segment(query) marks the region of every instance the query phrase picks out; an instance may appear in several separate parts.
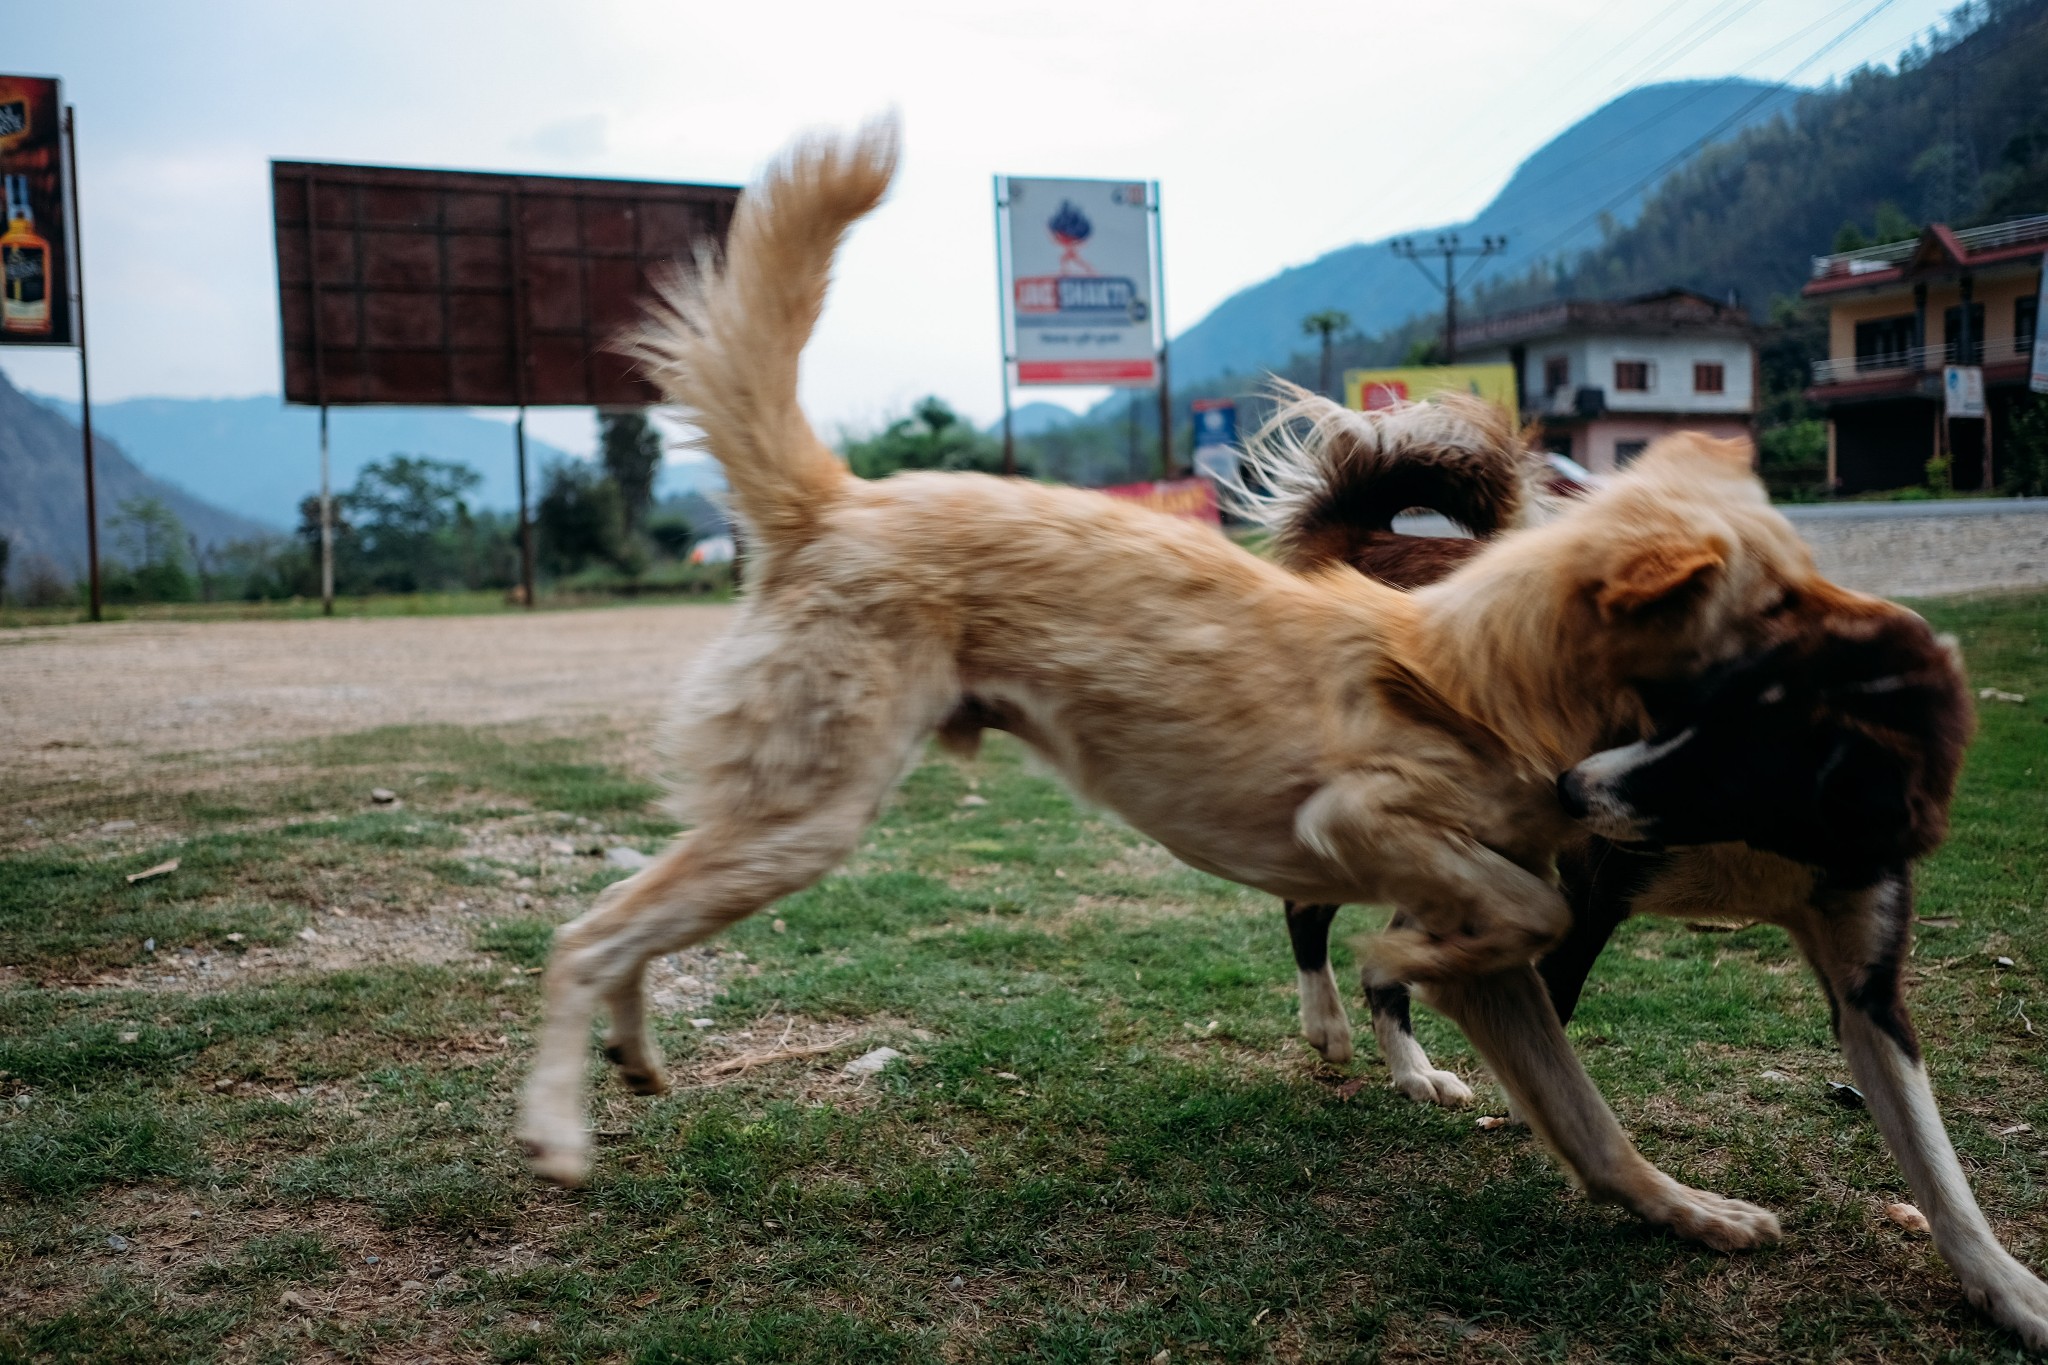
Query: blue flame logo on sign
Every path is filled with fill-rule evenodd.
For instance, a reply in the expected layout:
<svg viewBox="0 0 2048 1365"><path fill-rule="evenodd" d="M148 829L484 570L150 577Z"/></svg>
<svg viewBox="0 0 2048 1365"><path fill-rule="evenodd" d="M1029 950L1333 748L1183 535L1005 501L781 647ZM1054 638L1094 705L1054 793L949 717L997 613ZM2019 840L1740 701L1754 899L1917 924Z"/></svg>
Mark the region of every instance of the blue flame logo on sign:
<svg viewBox="0 0 2048 1365"><path fill-rule="evenodd" d="M1092 275L1097 272L1080 256L1080 247L1093 233L1093 225L1084 213L1069 200L1063 199L1059 209L1048 221L1047 228L1054 240L1061 248L1059 267L1062 274L1072 273Z"/></svg>
<svg viewBox="0 0 2048 1365"><path fill-rule="evenodd" d="M1080 252L1095 230L1087 215L1070 200L1063 198L1057 211L1046 221L1046 229L1059 248L1058 275L1026 277L1015 280L1016 310L1020 316L1078 315L1082 318L1115 318L1139 325L1148 319L1149 311L1132 280L1126 277L1101 276ZM1126 189L1118 188L1115 202L1126 203Z"/></svg>

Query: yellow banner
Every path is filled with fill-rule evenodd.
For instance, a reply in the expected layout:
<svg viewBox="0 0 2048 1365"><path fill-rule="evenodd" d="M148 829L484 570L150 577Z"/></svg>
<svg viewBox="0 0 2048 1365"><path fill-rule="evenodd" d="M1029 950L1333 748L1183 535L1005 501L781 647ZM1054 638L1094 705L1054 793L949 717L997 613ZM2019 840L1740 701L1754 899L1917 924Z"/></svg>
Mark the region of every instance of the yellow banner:
<svg viewBox="0 0 2048 1365"><path fill-rule="evenodd" d="M1353 410L1367 410L1387 407L1403 401L1422 401L1445 392L1467 392L1497 404L1514 413L1517 409L1514 369L1509 364L1412 367L1347 371L1345 377L1345 404Z"/></svg>

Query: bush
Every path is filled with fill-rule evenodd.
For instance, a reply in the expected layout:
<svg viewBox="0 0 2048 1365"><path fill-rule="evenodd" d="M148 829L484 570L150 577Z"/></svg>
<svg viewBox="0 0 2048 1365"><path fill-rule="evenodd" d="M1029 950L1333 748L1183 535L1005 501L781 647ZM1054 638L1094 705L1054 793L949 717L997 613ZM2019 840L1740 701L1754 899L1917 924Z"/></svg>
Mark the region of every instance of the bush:
<svg viewBox="0 0 2048 1365"><path fill-rule="evenodd" d="M1994 455L2001 465L2000 484L2002 491L2015 496L2048 496L2048 398L2030 395L2014 413L2008 432L2005 450Z"/></svg>

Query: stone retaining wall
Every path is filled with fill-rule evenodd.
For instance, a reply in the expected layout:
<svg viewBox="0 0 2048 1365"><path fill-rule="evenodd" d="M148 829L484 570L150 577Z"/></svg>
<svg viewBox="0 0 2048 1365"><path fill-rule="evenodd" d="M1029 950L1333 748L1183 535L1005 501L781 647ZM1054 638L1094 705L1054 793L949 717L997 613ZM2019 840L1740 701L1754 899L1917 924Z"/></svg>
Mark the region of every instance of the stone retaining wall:
<svg viewBox="0 0 2048 1365"><path fill-rule="evenodd" d="M1932 502L1789 505L1781 508L1813 549L1823 574L1844 586L1886 597L1937 596L2000 589L2048 588L2048 498ZM1420 515L1395 519L1395 528L1410 535L1460 534L1442 517Z"/></svg>
<svg viewBox="0 0 2048 1365"><path fill-rule="evenodd" d="M1934 596L1987 590L2048 587L2048 498L1926 503L1840 504L1786 507L1782 509L1810 544L1821 572L1844 586L1888 597Z"/></svg>

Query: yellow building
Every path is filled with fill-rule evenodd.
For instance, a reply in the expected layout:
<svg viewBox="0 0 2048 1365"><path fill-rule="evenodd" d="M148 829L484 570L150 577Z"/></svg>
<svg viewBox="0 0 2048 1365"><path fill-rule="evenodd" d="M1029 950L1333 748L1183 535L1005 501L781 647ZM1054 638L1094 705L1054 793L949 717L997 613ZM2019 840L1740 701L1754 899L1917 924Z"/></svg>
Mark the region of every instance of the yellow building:
<svg viewBox="0 0 2048 1365"><path fill-rule="evenodd" d="M1959 231L1932 224L1915 240L1815 258L1804 296L1827 301L1830 311L1829 358L1815 363L1808 398L1826 410L1829 427L1829 480L1838 492L1851 493L1925 484L1928 461L1943 453L1952 456L1951 481L1961 491L1996 487L1998 450L2015 411L2030 401L2027 372L2037 329L2044 254L2048 256L2048 214ZM1943 386L1945 366L1981 366L1986 417L1948 417Z"/></svg>

